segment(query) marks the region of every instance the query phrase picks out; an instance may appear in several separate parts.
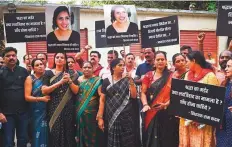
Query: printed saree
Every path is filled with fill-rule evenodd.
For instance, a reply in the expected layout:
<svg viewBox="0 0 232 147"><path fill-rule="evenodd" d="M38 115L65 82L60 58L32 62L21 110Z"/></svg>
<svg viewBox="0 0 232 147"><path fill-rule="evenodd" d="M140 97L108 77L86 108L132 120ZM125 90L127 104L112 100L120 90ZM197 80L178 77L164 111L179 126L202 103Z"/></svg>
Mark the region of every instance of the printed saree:
<svg viewBox="0 0 232 147"><path fill-rule="evenodd" d="M98 89L101 84L101 79L98 77L93 77L85 81L80 83L80 88L78 94L76 105L76 126L77 124L76 133L77 147L99 147L98 138L99 133L101 133L99 129L97 124L96 117L98 111L99 105L99 100Z"/></svg>
<svg viewBox="0 0 232 147"><path fill-rule="evenodd" d="M49 136L49 147L72 147L76 146L75 139L75 122L74 117L75 109L74 100L71 96L59 115L50 129ZM48 103L47 108L48 118L49 124L52 117L53 117L56 110L60 103L64 98L65 92L69 89L69 85L67 84L63 84L63 85L57 88L51 93L50 94L51 99ZM56 76L52 73L53 75L52 80L50 80L50 85L52 85L58 82L62 79L63 75L63 72ZM77 79L72 81L74 81L74 83L77 83ZM73 76L70 73L71 77Z"/></svg>
<svg viewBox="0 0 232 147"><path fill-rule="evenodd" d="M32 124L33 128L32 133L33 131L32 138L32 147L46 147L48 146L47 141L48 143L48 129L46 117L46 103L44 102L33 102L35 103L30 103L31 112L32 116ZM43 77L36 79L34 75L31 75L33 83L32 92L32 96L36 97L40 97L43 96L42 93L41 88L43 84Z"/></svg>

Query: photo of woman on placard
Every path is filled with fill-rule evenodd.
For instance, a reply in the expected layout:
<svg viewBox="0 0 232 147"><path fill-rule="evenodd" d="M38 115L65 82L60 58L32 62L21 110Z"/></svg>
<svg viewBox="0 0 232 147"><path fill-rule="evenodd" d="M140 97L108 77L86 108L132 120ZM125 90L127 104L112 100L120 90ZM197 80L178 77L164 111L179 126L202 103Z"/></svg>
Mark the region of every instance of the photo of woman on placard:
<svg viewBox="0 0 232 147"><path fill-rule="evenodd" d="M53 51L60 45L53 45L56 44L60 44L64 43L71 44L78 44L78 48L79 47L80 41L80 34L76 31L70 29L70 25L74 24L73 23L73 14L71 18L71 16L67 7L65 6L60 6L56 8L53 15L52 26L52 27L54 31L50 32L47 36L48 50L48 52L56 52L63 51L65 50Z"/></svg>
<svg viewBox="0 0 232 147"><path fill-rule="evenodd" d="M127 9L125 6L121 5L116 5L111 7L110 18L111 24L106 28L107 44L122 44L127 43L138 42L138 39L137 41L129 40L125 41L123 37L116 37L117 36L122 34L123 35L135 35L133 34L137 35L132 38L137 38L138 30L138 25L135 23L130 21L130 18L132 14L129 8ZM127 39L129 38L127 37L126 37ZM114 35L115 37L113 37Z"/></svg>
<svg viewBox="0 0 232 147"><path fill-rule="evenodd" d="M134 30L138 30L138 28L137 24L129 21L129 17L131 16L131 13L127 11L125 7L121 5L115 5L117 6L113 6L111 10L111 19L112 25L108 26L106 32L107 34L111 34L124 33L124 32L132 34L136 31Z"/></svg>

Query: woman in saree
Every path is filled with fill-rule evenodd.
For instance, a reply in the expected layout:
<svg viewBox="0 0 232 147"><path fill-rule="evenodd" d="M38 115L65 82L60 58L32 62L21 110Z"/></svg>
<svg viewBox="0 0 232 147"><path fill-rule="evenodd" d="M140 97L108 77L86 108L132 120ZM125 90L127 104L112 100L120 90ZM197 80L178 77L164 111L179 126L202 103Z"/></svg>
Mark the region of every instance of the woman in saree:
<svg viewBox="0 0 232 147"><path fill-rule="evenodd" d="M167 63L166 52L160 51L156 51L154 65L155 66L154 71L151 71L146 74L142 82L142 86L141 99L143 106L142 112L146 112L145 115L144 122L145 126L144 131L144 147L177 147L178 145L178 133L176 125L177 121L175 116L168 114L167 109L170 102L170 94L172 74L167 68Z"/></svg>
<svg viewBox="0 0 232 147"><path fill-rule="evenodd" d="M100 106L105 105L100 97L101 95L101 80L99 77L95 77L93 74L93 67L91 63L92 62L84 62L82 67L83 75L78 78L79 83L79 90L76 103L76 121L77 129L76 133L77 147L103 147L99 145L99 136L101 132L99 128L98 127L97 120L96 120L99 107Z"/></svg>
<svg viewBox="0 0 232 147"><path fill-rule="evenodd" d="M181 122L181 124L184 123L184 124L180 130L180 142L179 147L215 147L215 130L212 126L198 123L198 122L193 121L189 121L187 124L185 119L184 121L186 122ZM187 65L189 69L185 76L185 80L189 80L189 81L207 84L214 85L218 85L218 81L214 73L213 72L213 68L210 63L206 62L204 55L199 51L193 51L188 54L187 55Z"/></svg>
<svg viewBox="0 0 232 147"><path fill-rule="evenodd" d="M187 72L188 71L186 67L186 62L187 64L186 59L186 57L180 53L177 53L173 55L172 59L173 65L175 68L175 70L173 74L172 73L173 77L173 78L182 79L184 79L185 75Z"/></svg>
<svg viewBox="0 0 232 147"><path fill-rule="evenodd" d="M187 72L188 71L186 67L186 58L183 54L179 53L175 53L177 54L173 55L172 60L173 64L175 68L175 70L173 74L173 78L180 79L184 79L185 75ZM179 130L176 131L176 135L178 135L177 137L180 138L178 137L186 134L185 130L184 132L183 130L184 124L186 119L182 118L179 118L179 123L176 124L180 124L176 126L179 127ZM178 133L179 131L179 134Z"/></svg>
<svg viewBox="0 0 232 147"><path fill-rule="evenodd" d="M79 76L83 75L83 73L77 70L75 70L75 66L76 62L74 58L75 57L69 56L68 55L67 60L68 68L69 72L76 73L76 71Z"/></svg>
<svg viewBox="0 0 232 147"><path fill-rule="evenodd" d="M75 74L71 75L66 69L67 68L66 55L63 53L56 53L54 56L54 66L53 68L48 75L50 77L49 82L42 87L42 92L47 95L49 94L51 99L48 104L47 107L48 118L49 126L49 147L72 147L76 146L75 139L75 118L74 120L75 112L74 99L73 95L78 93L79 88L77 85L77 78L78 78L77 74Z"/></svg>
<svg viewBox="0 0 232 147"><path fill-rule="evenodd" d="M222 86L225 86L226 88L225 98L224 103L224 119L220 128L217 128L216 133L216 146L219 147L232 147L232 98L231 100L232 94L232 59L229 59L227 62L225 70L226 72L226 80L222 82Z"/></svg>
<svg viewBox="0 0 232 147"><path fill-rule="evenodd" d="M25 97L26 101L30 102L30 109L32 120L32 147L39 147L44 146L44 147L48 146L48 129L46 117L46 105L49 100L50 100L50 96L44 96L42 93L41 88L45 79L44 75L45 71L45 67L43 63L40 59L33 59L31 65L34 72L35 73L31 75L26 78L25 83Z"/></svg>
<svg viewBox="0 0 232 147"><path fill-rule="evenodd" d="M135 122L136 117L139 117L137 111L134 110L133 105L131 100L136 98L136 87L132 78L127 75L123 76L125 65L123 59L118 58L113 60L110 64L111 76L103 80L102 89L102 95L105 100L105 109L102 107L99 108L98 116L98 124L100 129L104 130L106 137L105 139L107 147L141 147L139 133L137 129L139 130L139 123ZM104 122L102 116L104 111Z"/></svg>

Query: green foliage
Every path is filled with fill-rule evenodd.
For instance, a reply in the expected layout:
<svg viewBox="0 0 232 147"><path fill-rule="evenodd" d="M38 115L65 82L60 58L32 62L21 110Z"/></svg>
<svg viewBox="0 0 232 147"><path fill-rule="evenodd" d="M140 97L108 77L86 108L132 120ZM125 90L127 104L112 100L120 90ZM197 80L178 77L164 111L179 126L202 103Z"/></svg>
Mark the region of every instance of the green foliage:
<svg viewBox="0 0 232 147"><path fill-rule="evenodd" d="M47 3L47 0L17 0L23 3L35 4L39 4L43 5Z"/></svg>
<svg viewBox="0 0 232 147"><path fill-rule="evenodd" d="M64 0L66 1L62 1L61 4L68 5L72 5L76 3L76 0Z"/></svg>
<svg viewBox="0 0 232 147"><path fill-rule="evenodd" d="M212 11L216 11L216 1L156 1L152 0L146 1L126 0L114 0L116 1L108 0L97 1L93 0L83 0L82 3L83 5L92 6L101 6L109 4L128 5L134 5L138 7L151 8L170 9L174 9L189 10L189 5L191 4L195 6L195 9L193 10L199 10Z"/></svg>
<svg viewBox="0 0 232 147"><path fill-rule="evenodd" d="M209 1L211 2L208 2L207 10L210 11L216 11L217 5L218 4L214 1Z"/></svg>

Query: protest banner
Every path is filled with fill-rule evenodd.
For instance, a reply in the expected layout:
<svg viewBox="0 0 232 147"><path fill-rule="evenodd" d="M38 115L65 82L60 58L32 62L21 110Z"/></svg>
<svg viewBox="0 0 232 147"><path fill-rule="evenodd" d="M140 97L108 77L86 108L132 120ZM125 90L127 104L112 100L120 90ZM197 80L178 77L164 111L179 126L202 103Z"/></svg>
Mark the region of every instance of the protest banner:
<svg viewBox="0 0 232 147"><path fill-rule="evenodd" d="M104 13L105 23L106 35L106 39L107 45L111 46L115 45L119 45L124 46L128 45L131 43L137 43L139 42L139 38L137 21L136 10L134 5L104 5Z"/></svg>
<svg viewBox="0 0 232 147"><path fill-rule="evenodd" d="M6 37L7 43L30 42L39 41L46 41L46 34L45 17L45 13L5 13L4 16L4 22Z"/></svg>
<svg viewBox="0 0 232 147"><path fill-rule="evenodd" d="M223 87L216 86L193 82L184 80L174 79L172 80L171 91L171 97L170 101L169 112L175 115L201 123L210 125L215 126L219 126L221 123L223 118L223 114L224 106L223 108L225 93L225 88Z"/></svg>
<svg viewBox="0 0 232 147"><path fill-rule="evenodd" d="M232 32L232 2L230 1L220 1L218 7L217 24L216 35L219 36L231 36Z"/></svg>
<svg viewBox="0 0 232 147"><path fill-rule="evenodd" d="M142 48L153 47L165 46L179 44L179 36L178 17L176 16L168 16L170 17L165 17L156 19L141 21L141 38Z"/></svg>
<svg viewBox="0 0 232 147"><path fill-rule="evenodd" d="M112 45L107 45L106 38L105 28L105 24L104 20L100 20L102 21L95 21L95 42L96 48L100 48L113 47L117 47L122 45L118 44L120 45L116 44Z"/></svg>
<svg viewBox="0 0 232 147"><path fill-rule="evenodd" d="M80 25L79 24L80 22L79 17L80 13L78 7L74 7L58 6L59 7L51 6L47 6L46 9L46 24L47 44L47 51L48 53L67 52L79 52L80 50L80 36L79 29Z"/></svg>
<svg viewBox="0 0 232 147"><path fill-rule="evenodd" d="M95 21L95 40L96 48L103 48L107 46L106 39L105 29L105 25L104 20L100 20L102 21Z"/></svg>

